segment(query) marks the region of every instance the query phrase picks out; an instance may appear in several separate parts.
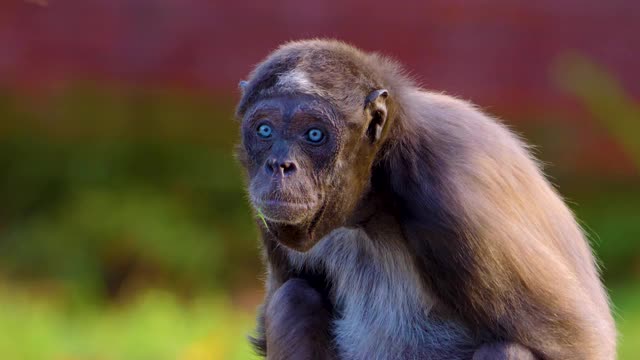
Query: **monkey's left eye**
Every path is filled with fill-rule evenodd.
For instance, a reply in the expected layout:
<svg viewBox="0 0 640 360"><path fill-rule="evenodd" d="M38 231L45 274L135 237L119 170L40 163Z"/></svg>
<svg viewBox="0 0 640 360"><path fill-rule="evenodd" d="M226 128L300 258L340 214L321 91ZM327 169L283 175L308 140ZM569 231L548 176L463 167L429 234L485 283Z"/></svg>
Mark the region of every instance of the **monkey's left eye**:
<svg viewBox="0 0 640 360"><path fill-rule="evenodd" d="M313 143L320 143L324 138L324 134L321 130L316 128L312 128L307 132L306 136L307 140Z"/></svg>
<svg viewBox="0 0 640 360"><path fill-rule="evenodd" d="M272 129L269 125L263 124L259 126L257 130L258 135L263 138L269 138L271 135L273 130Z"/></svg>

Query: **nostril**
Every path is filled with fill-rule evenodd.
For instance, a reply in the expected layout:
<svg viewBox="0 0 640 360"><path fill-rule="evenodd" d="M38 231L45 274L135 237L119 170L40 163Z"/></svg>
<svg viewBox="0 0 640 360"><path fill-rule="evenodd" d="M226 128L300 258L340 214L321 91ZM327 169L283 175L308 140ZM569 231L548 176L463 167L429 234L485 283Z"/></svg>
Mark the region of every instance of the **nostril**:
<svg viewBox="0 0 640 360"><path fill-rule="evenodd" d="M273 174L275 173L277 169L277 165L275 160L273 159L269 159L265 164L265 168L268 174Z"/></svg>
<svg viewBox="0 0 640 360"><path fill-rule="evenodd" d="M295 172L296 168L296 167L295 163L289 161L285 161L280 164L280 168L282 169L283 174L289 174Z"/></svg>

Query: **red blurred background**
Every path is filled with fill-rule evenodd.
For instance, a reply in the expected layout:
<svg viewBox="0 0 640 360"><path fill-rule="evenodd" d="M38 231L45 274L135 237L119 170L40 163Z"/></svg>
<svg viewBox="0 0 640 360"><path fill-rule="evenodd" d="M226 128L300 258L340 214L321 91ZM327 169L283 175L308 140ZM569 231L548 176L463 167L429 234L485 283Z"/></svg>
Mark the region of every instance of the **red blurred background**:
<svg viewBox="0 0 640 360"><path fill-rule="evenodd" d="M22 1L12 0L0 5L0 84L19 88L23 91L51 92L81 81L101 82L119 86L174 87L203 90L214 96L235 96L236 85L260 59L284 41L315 37L338 38L371 51L378 51L399 59L424 86L468 99L512 121L521 119L525 113L529 119L552 112L562 112L564 121L586 122L589 117L570 95L560 90L552 75L553 67L568 54L576 53L586 56L619 80L625 91L637 98L640 93L640 20L640 1L507 1L361 1L236 1L106 0ZM625 155L592 129L578 132L579 153L589 158L588 164L576 154L573 159L577 165L628 174L631 170Z"/></svg>

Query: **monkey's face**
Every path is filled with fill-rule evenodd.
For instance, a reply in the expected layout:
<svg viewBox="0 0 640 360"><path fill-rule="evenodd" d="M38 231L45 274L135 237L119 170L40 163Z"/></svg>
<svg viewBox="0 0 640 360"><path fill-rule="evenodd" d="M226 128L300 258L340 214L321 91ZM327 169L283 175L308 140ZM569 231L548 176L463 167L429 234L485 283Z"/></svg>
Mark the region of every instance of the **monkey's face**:
<svg viewBox="0 0 640 360"><path fill-rule="evenodd" d="M304 95L287 95L257 101L246 113L242 121L242 145L238 155L248 174L248 190L251 203L269 231L275 233L278 240L288 247L305 252L330 231L344 224L368 185L370 168L374 157L374 148L366 138L367 126L365 113L360 109L353 114L345 115L320 98Z"/></svg>

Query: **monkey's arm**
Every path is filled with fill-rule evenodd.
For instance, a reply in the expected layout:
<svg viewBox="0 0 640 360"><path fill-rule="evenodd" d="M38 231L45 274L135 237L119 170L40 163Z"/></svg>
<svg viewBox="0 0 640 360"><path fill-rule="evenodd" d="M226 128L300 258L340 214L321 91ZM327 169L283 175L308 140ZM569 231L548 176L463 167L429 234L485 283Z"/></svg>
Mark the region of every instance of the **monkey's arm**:
<svg viewBox="0 0 640 360"><path fill-rule="evenodd" d="M264 302L258 309L257 324L255 334L249 337L249 339L256 353L262 356L267 356L267 338L265 322L266 311L269 306L271 299L278 289L289 279L288 268L288 264L284 255L277 245L274 239L265 228L258 224L258 226L262 233L263 253L263 259L267 268L266 291Z"/></svg>
<svg viewBox="0 0 640 360"><path fill-rule="evenodd" d="M265 320L267 358L271 360L284 360L288 359L299 360L313 359L322 360L334 359L330 333L331 314L325 306L321 295L304 280L300 279L291 279L284 283L275 293L266 305Z"/></svg>
<svg viewBox="0 0 640 360"><path fill-rule="evenodd" d="M282 250L268 234L264 234L265 253L268 265L267 294L258 316L257 336L251 340L257 352L271 360L301 359L331 360L335 358L330 332L330 324L333 316L322 295L308 284L305 280L291 277L287 262Z"/></svg>

